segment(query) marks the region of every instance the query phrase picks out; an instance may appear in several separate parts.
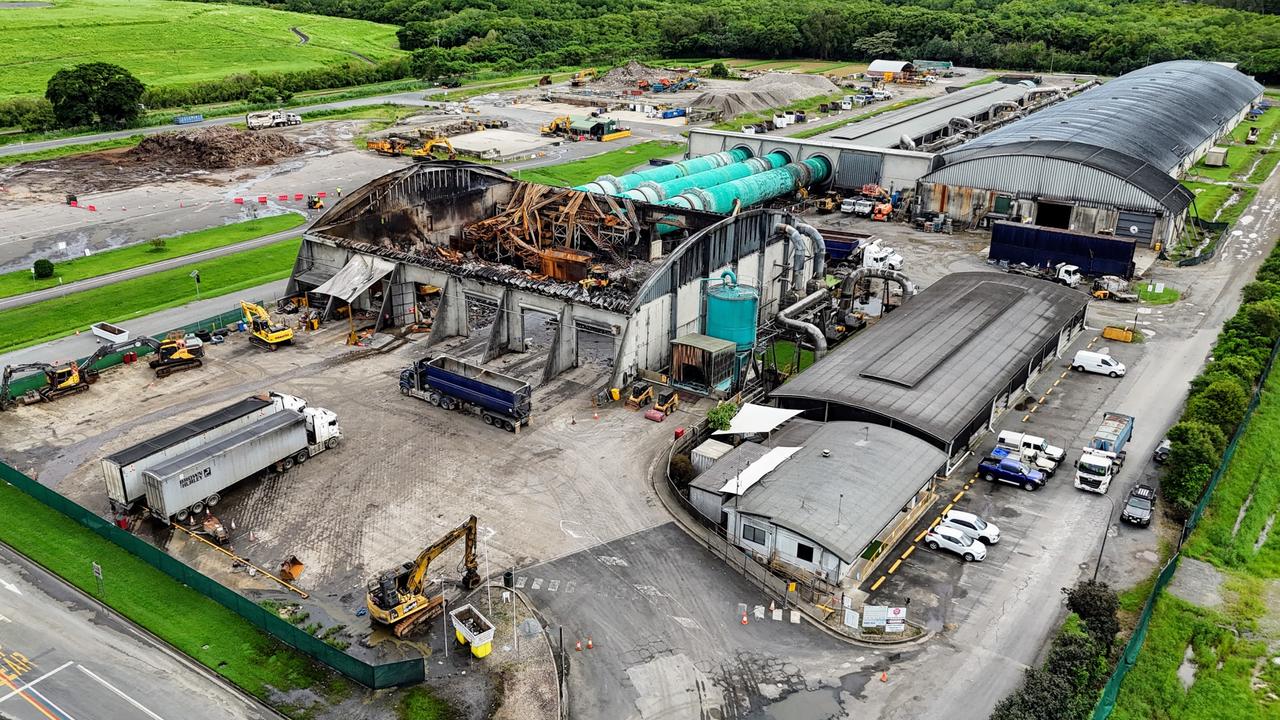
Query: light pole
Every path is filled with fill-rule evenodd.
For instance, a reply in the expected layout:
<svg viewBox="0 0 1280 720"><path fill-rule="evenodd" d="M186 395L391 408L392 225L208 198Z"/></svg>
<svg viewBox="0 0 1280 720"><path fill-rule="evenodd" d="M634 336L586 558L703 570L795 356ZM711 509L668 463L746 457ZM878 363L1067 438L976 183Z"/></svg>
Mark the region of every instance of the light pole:
<svg viewBox="0 0 1280 720"><path fill-rule="evenodd" d="M200 300L200 273L198 269L190 271L189 276L194 280L197 300Z"/></svg>
<svg viewBox="0 0 1280 720"><path fill-rule="evenodd" d="M1106 499L1110 506L1110 511L1106 519L1104 526L1102 540L1095 565L1095 569L1092 581L1096 583L1101 562L1105 548L1107 538L1112 522L1112 517L1115 513L1115 509L1114 500L1106 493L1101 496Z"/></svg>

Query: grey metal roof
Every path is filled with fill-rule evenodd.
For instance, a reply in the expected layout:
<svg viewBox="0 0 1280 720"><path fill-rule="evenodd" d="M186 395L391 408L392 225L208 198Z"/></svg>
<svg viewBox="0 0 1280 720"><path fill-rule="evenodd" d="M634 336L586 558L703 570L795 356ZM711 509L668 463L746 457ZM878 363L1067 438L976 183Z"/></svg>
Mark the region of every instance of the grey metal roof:
<svg viewBox="0 0 1280 720"><path fill-rule="evenodd" d="M736 350L736 345L734 342L701 334L693 333L676 338L671 342L678 344L696 348L708 353L714 354L732 348Z"/></svg>
<svg viewBox="0 0 1280 720"><path fill-rule="evenodd" d="M303 417L301 413L286 409L260 419L239 431L210 443L203 445L145 471L159 478L164 479L196 463L293 423L301 421Z"/></svg>
<svg viewBox="0 0 1280 720"><path fill-rule="evenodd" d="M946 127L952 118L973 116L984 112L997 102L1016 102L1029 92L1025 85L993 83L968 88L936 97L910 107L842 127L818 137L826 139L845 141L864 146L896 148L903 134L915 139Z"/></svg>
<svg viewBox="0 0 1280 720"><path fill-rule="evenodd" d="M1088 303L1087 295L1047 281L995 272L967 272L948 275L872 326L864 330L772 393L773 398L794 398L839 404L880 415L915 429L945 445L955 439L1033 358L1036 352L1055 337Z"/></svg>
<svg viewBox="0 0 1280 720"><path fill-rule="evenodd" d="M727 465L730 479L742 463L737 457L763 453L774 447L803 447L735 501L737 511L761 517L813 540L851 563L946 462L946 454L917 437L884 426L858 422L820 423L795 419L770 436L766 447L746 442L717 462L712 471ZM830 451L830 457L822 457L823 449Z"/></svg>
<svg viewBox="0 0 1280 720"><path fill-rule="evenodd" d="M1155 64L1129 73L971 141L940 156L934 169L981 157L1027 153L1073 161L1126 177L1158 198L1170 195L1170 175L1177 172L1186 158L1261 94L1263 87L1240 72L1212 62L1181 60Z"/></svg>
<svg viewBox="0 0 1280 720"><path fill-rule="evenodd" d="M123 467L143 459L163 450L183 442L208 430L249 414L272 404L271 400L259 397L248 397L181 426L147 439L113 454L106 458Z"/></svg>

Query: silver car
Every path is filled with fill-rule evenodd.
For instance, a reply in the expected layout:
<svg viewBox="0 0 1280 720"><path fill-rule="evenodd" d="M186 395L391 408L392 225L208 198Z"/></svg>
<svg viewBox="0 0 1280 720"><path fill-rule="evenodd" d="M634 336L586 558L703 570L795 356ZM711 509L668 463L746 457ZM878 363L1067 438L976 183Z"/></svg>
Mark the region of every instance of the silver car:
<svg viewBox="0 0 1280 720"><path fill-rule="evenodd" d="M980 561L985 559L987 552L983 543L970 537L959 529L945 526L940 524L928 532L925 539L926 544L931 550L945 549L959 555L967 562Z"/></svg>

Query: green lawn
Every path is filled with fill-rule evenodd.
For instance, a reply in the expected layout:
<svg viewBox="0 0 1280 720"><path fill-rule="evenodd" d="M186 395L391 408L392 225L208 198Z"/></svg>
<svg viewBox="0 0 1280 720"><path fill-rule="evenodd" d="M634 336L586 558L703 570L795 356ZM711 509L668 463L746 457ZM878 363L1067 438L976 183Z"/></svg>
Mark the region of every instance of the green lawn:
<svg viewBox="0 0 1280 720"><path fill-rule="evenodd" d="M0 97L43 94L47 80L58 70L77 63L100 61L122 64L146 84L180 84L221 78L237 72L271 72L304 70L358 60L357 53L376 62L401 55L393 26L338 18L277 11L241 5L174 2L166 0L58 0L53 6L2 10L0 44L7 50L0 62ZM310 38L304 45L289 28L296 27Z"/></svg>
<svg viewBox="0 0 1280 720"><path fill-rule="evenodd" d="M38 151L0 156L0 168L27 162L35 162L55 159L80 154L135 146L141 142L144 136L139 134L124 138L62 146Z"/></svg>
<svg viewBox="0 0 1280 720"><path fill-rule="evenodd" d="M997 74L992 74L966 83L961 87L966 88L989 84L994 83L1001 77Z"/></svg>
<svg viewBox="0 0 1280 720"><path fill-rule="evenodd" d="M761 360L767 365L772 365L776 360L776 366L779 371L785 374L794 374L811 366L814 362L814 353L809 350L799 350L799 367L796 366L797 360L796 356L797 348L795 342L785 341L777 341L771 349L761 354Z"/></svg>
<svg viewBox="0 0 1280 720"><path fill-rule="evenodd" d="M90 562L96 562L103 568L106 604L255 696L268 699L272 688L283 692L308 689L323 696L342 696L352 691L349 682L270 638L230 611L174 580L112 543L100 537L5 482L0 482L0 539L85 592L97 593Z"/></svg>
<svg viewBox="0 0 1280 720"><path fill-rule="evenodd" d="M648 141L578 160L512 172L516 178L524 181L548 185L570 187L586 183L606 174L620 175L653 159L671 156L681 152L682 144L662 141Z"/></svg>
<svg viewBox="0 0 1280 720"><path fill-rule="evenodd" d="M1256 184L1260 184L1266 181L1270 176L1279 162L1280 164L1280 149L1272 149L1262 156L1248 176L1246 181Z"/></svg>
<svg viewBox="0 0 1280 720"><path fill-rule="evenodd" d="M55 262L55 277L39 280L34 279L29 269L0 274L0 297L8 297L115 272L160 261L237 243L297 227L305 223L307 218L294 212L235 223L167 238L162 249L146 243L98 253L90 256Z"/></svg>
<svg viewBox="0 0 1280 720"><path fill-rule="evenodd" d="M1218 167L1212 167L1205 165L1204 158L1197 162L1191 169L1188 174L1206 178L1220 182L1243 179L1253 165L1255 159L1259 152L1259 147L1241 144L1229 146L1225 165Z"/></svg>
<svg viewBox="0 0 1280 720"><path fill-rule="evenodd" d="M1148 283L1144 282L1137 285L1137 293L1141 301L1151 305L1162 305L1171 304L1177 301L1180 296L1179 292L1175 289L1166 285L1162 292L1156 293L1148 289Z"/></svg>
<svg viewBox="0 0 1280 720"><path fill-rule="evenodd" d="M194 282L188 275L194 268L201 271L201 298L219 296L287 277L291 271L300 243L298 238L214 259L0 312L0 352L6 352L68 335L99 321L121 322L156 311L185 304L195 299Z"/></svg>

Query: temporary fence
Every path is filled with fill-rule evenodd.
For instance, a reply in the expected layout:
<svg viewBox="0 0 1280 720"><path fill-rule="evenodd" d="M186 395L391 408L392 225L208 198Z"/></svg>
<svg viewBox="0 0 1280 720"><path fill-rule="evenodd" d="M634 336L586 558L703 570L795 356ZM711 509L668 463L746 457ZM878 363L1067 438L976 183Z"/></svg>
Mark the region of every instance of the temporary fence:
<svg viewBox="0 0 1280 720"><path fill-rule="evenodd" d="M213 331L223 329L243 319L243 311L238 307L151 337L162 341L171 332L179 330L186 334L204 330ZM36 373L12 380L9 389L9 398L16 398L29 391L44 386L45 380L42 373ZM123 363L124 355L128 352L136 353L140 357L152 353L151 349L145 346L106 356L95 364L95 369L102 370ZM77 359L79 363L84 363L89 356ZM265 305L260 299L256 304Z"/></svg>
<svg viewBox="0 0 1280 720"><path fill-rule="evenodd" d="M1215 470L1202 496L1184 524L1174 554L1160 571L1143 607L1134 630L1119 659L1115 670L1109 679L1094 710L1093 720L1106 720L1115 708L1117 697L1124 679L1136 663L1142 649L1157 599L1173 577L1180 560L1182 546L1191 535L1210 502L1218 484L1230 465L1238 444L1248 427L1261 398L1264 387L1280 350L1280 342L1273 349L1249 402L1245 416L1225 449L1221 463Z"/></svg>

